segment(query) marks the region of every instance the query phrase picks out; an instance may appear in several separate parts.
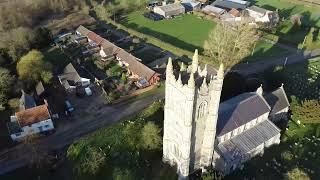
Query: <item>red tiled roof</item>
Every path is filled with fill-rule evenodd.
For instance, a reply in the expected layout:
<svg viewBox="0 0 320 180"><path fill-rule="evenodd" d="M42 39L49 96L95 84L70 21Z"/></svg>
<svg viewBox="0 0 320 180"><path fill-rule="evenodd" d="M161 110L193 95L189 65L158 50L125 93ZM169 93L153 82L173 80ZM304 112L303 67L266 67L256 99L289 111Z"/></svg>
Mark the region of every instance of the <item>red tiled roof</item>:
<svg viewBox="0 0 320 180"><path fill-rule="evenodd" d="M236 17L237 17L241 14L240 13L237 9L232 8L229 12L230 14Z"/></svg>
<svg viewBox="0 0 320 180"><path fill-rule="evenodd" d="M91 40L95 42L96 44L100 45L101 43L104 39L102 37L91 31L92 32L88 33L87 37Z"/></svg>
<svg viewBox="0 0 320 180"><path fill-rule="evenodd" d="M50 114L48 109L47 106L48 105L41 105L23 111L17 112L16 115L18 121L21 127L27 126L32 124L46 120L50 118Z"/></svg>

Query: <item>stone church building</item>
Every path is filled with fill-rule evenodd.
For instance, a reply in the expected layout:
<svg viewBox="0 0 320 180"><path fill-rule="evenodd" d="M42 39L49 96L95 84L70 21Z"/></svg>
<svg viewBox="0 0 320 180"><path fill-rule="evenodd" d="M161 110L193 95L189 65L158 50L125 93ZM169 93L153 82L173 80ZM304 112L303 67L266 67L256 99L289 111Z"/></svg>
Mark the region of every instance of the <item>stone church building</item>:
<svg viewBox="0 0 320 180"><path fill-rule="evenodd" d="M193 58L192 65L186 70L175 73L173 69L172 60L169 59L166 72L165 107L163 146L163 161L176 166L180 178L184 179L190 174L199 169L203 169L212 165L216 169L226 174L234 170L246 161L258 154L262 154L266 148L274 144L280 144L280 130L272 121L270 114L271 110L274 115L278 115L277 110L281 111L281 114L288 112L289 104L285 93L282 86L276 91L278 92L267 96L263 93L262 87L259 87L256 92L250 92L241 94L224 102L220 103L220 98L224 77L224 66L221 64L216 76L208 74L206 67L201 70L198 64L198 51L196 50ZM272 107L265 97L269 97Z"/></svg>

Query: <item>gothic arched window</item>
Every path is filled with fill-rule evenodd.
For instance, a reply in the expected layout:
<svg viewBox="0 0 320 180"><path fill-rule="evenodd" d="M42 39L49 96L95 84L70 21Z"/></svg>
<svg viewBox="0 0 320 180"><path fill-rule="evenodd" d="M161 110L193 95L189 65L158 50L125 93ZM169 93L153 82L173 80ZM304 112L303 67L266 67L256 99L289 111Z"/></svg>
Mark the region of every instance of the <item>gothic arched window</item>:
<svg viewBox="0 0 320 180"><path fill-rule="evenodd" d="M203 102L199 105L198 110L198 119L202 118L206 113L207 106L207 102Z"/></svg>

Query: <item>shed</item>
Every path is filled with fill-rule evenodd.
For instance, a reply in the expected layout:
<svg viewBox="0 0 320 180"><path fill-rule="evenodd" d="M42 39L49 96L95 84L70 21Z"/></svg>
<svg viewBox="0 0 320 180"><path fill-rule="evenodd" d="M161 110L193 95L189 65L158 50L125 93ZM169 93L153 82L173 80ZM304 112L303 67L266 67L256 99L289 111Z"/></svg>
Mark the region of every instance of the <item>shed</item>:
<svg viewBox="0 0 320 180"><path fill-rule="evenodd" d="M180 4L167 4L169 5L159 6L154 7L153 11L158 14L163 16L167 18L168 17L179 15L185 13L185 7Z"/></svg>

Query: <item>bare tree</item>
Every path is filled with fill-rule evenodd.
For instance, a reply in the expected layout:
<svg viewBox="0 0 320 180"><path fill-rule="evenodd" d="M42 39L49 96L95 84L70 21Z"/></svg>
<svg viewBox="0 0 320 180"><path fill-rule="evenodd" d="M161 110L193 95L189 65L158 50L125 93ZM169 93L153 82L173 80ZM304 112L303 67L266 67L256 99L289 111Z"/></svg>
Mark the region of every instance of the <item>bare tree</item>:
<svg viewBox="0 0 320 180"><path fill-rule="evenodd" d="M223 23L219 23L215 28L215 29L210 32L208 40L205 41L204 46L205 54L209 56L214 58L214 60L220 63L224 63L225 66L230 67L236 64L242 60L250 54L254 45L258 39L258 35L256 30L252 27L246 23L240 23L234 27L232 27L227 24Z"/></svg>

